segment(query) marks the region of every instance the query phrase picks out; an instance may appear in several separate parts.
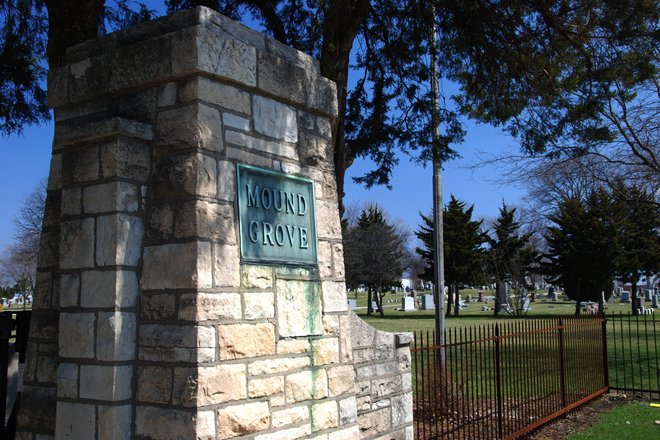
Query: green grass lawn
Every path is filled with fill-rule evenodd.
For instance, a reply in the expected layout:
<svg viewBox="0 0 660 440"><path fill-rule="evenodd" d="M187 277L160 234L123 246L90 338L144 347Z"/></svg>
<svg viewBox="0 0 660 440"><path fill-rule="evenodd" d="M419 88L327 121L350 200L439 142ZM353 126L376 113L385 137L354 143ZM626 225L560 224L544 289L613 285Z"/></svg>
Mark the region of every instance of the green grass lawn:
<svg viewBox="0 0 660 440"><path fill-rule="evenodd" d="M578 440L595 439L604 440L608 439L619 440L632 439L630 440L653 439L660 438L660 425L654 423L660 419L660 408L650 407L647 402L636 402L623 405L601 414L598 421L584 432L569 436L567 440Z"/></svg>

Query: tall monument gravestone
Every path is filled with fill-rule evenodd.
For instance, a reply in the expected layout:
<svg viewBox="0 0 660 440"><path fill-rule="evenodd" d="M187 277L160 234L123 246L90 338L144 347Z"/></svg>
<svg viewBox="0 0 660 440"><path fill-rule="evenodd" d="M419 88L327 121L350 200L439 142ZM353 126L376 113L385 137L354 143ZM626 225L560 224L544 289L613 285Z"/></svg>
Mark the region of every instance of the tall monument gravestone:
<svg viewBox="0 0 660 440"><path fill-rule="evenodd" d="M409 337L374 331L347 309L341 235L332 160L331 124L337 113L335 84L319 75L318 62L205 8L196 8L68 49L66 65L50 72L49 98L56 120L51 171L18 433L19 439L274 439L315 438L333 440L380 437L413 438Z"/></svg>

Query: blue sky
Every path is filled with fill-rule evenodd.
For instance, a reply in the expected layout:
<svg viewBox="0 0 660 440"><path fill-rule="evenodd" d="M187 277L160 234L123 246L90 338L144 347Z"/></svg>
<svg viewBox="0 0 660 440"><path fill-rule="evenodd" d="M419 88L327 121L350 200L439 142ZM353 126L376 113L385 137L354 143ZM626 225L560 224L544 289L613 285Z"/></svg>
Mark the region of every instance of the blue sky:
<svg viewBox="0 0 660 440"><path fill-rule="evenodd" d="M513 139L493 127L481 126L468 122L465 142L455 148L463 157L445 164L443 172L443 198L448 201L450 193L469 204L475 204L475 217L495 218L503 200L510 205L516 205L524 194L522 189L496 183L502 170L495 166L484 167L474 170L468 168L479 162L478 154L481 150L490 153L500 153L506 151L517 152L517 145ZM50 161L53 125L49 124L26 127L22 136L13 136L7 139L0 139L1 157L0 170L0 249L11 242L14 231L13 221L24 199L48 173ZM380 204L393 218L399 219L415 230L420 222L419 212L429 213L432 206L432 170L413 163L403 154L392 178L392 191L382 186L368 190L351 182L350 177L361 174L372 165L367 161L359 159L347 173L345 205L373 202ZM152 7L162 12L162 1L151 1Z"/></svg>

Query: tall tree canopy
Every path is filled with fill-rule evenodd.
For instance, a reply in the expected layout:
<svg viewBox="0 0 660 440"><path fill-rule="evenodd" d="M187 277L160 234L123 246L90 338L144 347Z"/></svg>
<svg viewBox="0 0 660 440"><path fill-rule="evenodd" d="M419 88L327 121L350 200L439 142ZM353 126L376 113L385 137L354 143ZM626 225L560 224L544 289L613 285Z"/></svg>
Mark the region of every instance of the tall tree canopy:
<svg viewBox="0 0 660 440"><path fill-rule="evenodd" d="M444 255L445 271L445 284L450 287L454 295L449 295L448 301L454 298L455 314L458 314L459 294L459 289L469 285L481 283L484 279L484 250L482 246L486 241L486 237L481 229L482 221L472 220L474 205L466 208L466 203L457 199L452 194L450 200L443 212ZM423 242L424 248L417 248L417 252L423 257L426 263L425 272L427 279L433 279L434 256L434 224L432 218L421 215L423 223L416 235ZM451 314L451 304L448 304L447 314Z"/></svg>
<svg viewBox="0 0 660 440"><path fill-rule="evenodd" d="M645 97L657 96L660 7L654 0L615 2L607 0L553 0L545 2L474 0L340 0L334 1L166 0L170 12L202 4L237 19L258 21L272 37L319 58L322 74L338 83L339 116L333 128L335 136L334 160L340 206L343 195L345 171L357 157L370 157L376 164L375 169L356 179L366 185L388 184L391 172L397 161L396 149L402 149L423 162L430 158L431 137L428 48L433 18L439 29L440 74L460 85L455 100L461 113L488 123L503 125L520 140L524 151L534 154L545 153L553 157L580 154L614 144L628 146L627 152L641 161L653 161L656 150L649 149L645 139L658 137L652 129L640 136L628 129L635 118L622 118L627 109L640 108L641 90L651 90ZM97 35L110 16L105 1L48 0L48 61L56 64L62 61L65 47ZM6 101L7 111L1 115L4 133L18 132L23 124L45 119L44 96L35 85L43 75L32 61L26 60L17 75L2 77L3 88L28 85L18 94L24 98ZM460 142L464 134L456 112L449 105L441 106L442 159L453 157L452 145ZM1 2L0 6L14 10L23 3L43 12L41 1L16 0ZM150 14L137 6L115 9L143 20ZM358 74L354 83L347 80L352 69ZM22 33L43 32L43 25ZM128 5L130 0L116 0L111 4ZM645 121L657 121L651 112ZM5 19L4 34L11 27ZM657 100L650 107L658 109ZM31 29L32 21L24 20Z"/></svg>

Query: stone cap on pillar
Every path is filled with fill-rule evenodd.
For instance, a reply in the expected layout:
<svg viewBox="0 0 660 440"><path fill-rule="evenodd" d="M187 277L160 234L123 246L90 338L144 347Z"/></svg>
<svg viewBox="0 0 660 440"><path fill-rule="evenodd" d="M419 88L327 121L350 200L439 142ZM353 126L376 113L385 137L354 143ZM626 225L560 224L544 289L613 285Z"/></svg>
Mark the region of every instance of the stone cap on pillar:
<svg viewBox="0 0 660 440"><path fill-rule="evenodd" d="M321 76L318 60L289 47L205 7L198 7L148 22L73 46L67 50L66 65L52 68L49 73L49 106L57 108L86 101L129 89L135 89L159 82L201 74L215 79L249 88L326 116L337 116L336 83Z"/></svg>

